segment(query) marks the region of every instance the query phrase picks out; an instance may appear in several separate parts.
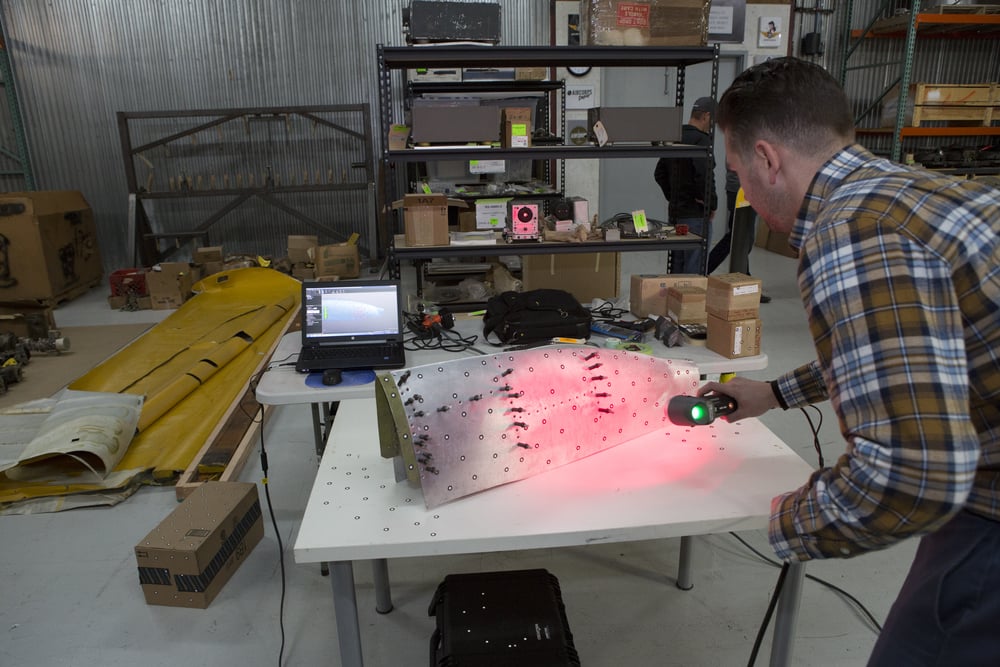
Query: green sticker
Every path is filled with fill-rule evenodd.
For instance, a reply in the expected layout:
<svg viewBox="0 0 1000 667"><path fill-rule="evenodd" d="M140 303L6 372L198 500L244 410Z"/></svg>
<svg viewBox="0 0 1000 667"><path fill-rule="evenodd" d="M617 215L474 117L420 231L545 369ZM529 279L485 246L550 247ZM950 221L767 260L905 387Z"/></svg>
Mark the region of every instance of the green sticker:
<svg viewBox="0 0 1000 667"><path fill-rule="evenodd" d="M640 210L632 213L633 223L637 232L642 233L648 231L648 222L644 211Z"/></svg>
<svg viewBox="0 0 1000 667"><path fill-rule="evenodd" d="M430 194L433 192L432 191L428 184L426 182L421 184L422 189L425 194Z"/></svg>

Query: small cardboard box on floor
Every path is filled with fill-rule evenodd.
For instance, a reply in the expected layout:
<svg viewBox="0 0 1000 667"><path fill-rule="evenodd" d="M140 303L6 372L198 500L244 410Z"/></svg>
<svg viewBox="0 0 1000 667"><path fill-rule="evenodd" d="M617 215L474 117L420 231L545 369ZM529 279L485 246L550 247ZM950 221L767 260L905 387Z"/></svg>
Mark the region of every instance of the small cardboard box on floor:
<svg viewBox="0 0 1000 667"><path fill-rule="evenodd" d="M160 605L206 609L264 535L261 507L256 484L240 482L208 482L201 485L135 547L140 584L147 603Z"/></svg>
<svg viewBox="0 0 1000 667"><path fill-rule="evenodd" d="M704 290L707 286L707 277L699 274L633 274L630 278L630 311L638 317L657 316L667 316L667 290L671 287L698 287Z"/></svg>
<svg viewBox="0 0 1000 667"><path fill-rule="evenodd" d="M570 293L582 304L587 304L596 299L612 299L618 297L620 273L620 253L606 252L602 253L591 253L548 255L522 255L522 282L524 291L539 289L559 289Z"/></svg>
<svg viewBox="0 0 1000 667"><path fill-rule="evenodd" d="M200 277L197 265L186 262L161 262L150 269L146 274L146 284L152 309L158 310L179 308L192 294L192 286Z"/></svg>
<svg viewBox="0 0 1000 667"><path fill-rule="evenodd" d="M355 243L339 243L319 246L314 249L314 268L316 278L323 280L336 278L357 278L360 274L360 261L358 248Z"/></svg>
<svg viewBox="0 0 1000 667"><path fill-rule="evenodd" d="M96 228L91 208L79 191L38 191L0 194L0 302L33 300L51 302L74 298L98 282L104 273L98 247Z"/></svg>

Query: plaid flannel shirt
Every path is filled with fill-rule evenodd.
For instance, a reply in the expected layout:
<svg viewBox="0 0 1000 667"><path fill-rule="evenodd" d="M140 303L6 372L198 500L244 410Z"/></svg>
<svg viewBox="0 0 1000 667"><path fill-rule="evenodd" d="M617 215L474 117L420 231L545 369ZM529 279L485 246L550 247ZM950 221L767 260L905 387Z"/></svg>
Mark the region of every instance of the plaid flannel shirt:
<svg viewBox="0 0 1000 667"><path fill-rule="evenodd" d="M774 498L768 537L777 554L787 560L852 556L935 530L963 509L1000 521L1000 192L981 183L960 180L878 159L858 145L847 147L827 162L814 179L789 239L800 252L798 280L818 359L778 378L774 387L788 408L831 399L847 449L834 465L815 472L801 489Z"/></svg>

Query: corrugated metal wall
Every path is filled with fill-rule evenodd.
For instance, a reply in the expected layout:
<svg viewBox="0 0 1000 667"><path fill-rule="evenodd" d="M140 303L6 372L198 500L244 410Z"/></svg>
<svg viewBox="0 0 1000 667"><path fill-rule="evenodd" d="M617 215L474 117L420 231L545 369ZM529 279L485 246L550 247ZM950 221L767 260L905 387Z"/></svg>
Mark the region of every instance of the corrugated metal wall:
<svg viewBox="0 0 1000 667"><path fill-rule="evenodd" d="M403 45L402 12L410 0L366 0L362 2L330 2L326 0L192 0L184 3L161 0L0 0L0 14L8 39L38 189L81 189L94 210L106 271L127 266L131 256L126 241L128 207L126 177L115 113L122 112L368 103L371 109L371 132L379 152L376 44ZM227 251L283 255L286 234L315 233L301 221L256 199L226 216L210 230L209 243L224 245ZM305 207L310 216L341 231L362 231L362 244L372 246L371 195L354 192L301 196L293 203ZM501 1L504 44L547 44L549 40L548 3L537 0ZM229 200L215 197L210 200L155 201L150 214L159 230L191 229ZM212 174L222 180L219 156L189 149L178 166L181 149L146 156L155 166L161 188L170 174L202 175L206 187ZM331 162L320 147L298 146L298 162L287 164L285 182L302 174L327 173ZM257 141L284 141L287 128L271 126L254 134ZM230 137L208 132L205 141ZM0 181L0 185L18 189L20 184ZM256 173L264 174L268 165L258 164ZM219 152L231 148L216 142Z"/></svg>

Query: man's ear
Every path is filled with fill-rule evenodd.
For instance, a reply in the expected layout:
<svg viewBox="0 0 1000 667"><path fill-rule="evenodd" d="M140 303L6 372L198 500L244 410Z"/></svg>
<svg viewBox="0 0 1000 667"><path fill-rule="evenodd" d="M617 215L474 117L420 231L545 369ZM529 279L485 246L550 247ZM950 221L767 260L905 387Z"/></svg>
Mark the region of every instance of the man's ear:
<svg viewBox="0 0 1000 667"><path fill-rule="evenodd" d="M781 157L775 146L769 142L764 140L759 140L754 145L754 157L758 160L762 160L767 171L769 184L774 185L777 179L777 175L781 167Z"/></svg>

